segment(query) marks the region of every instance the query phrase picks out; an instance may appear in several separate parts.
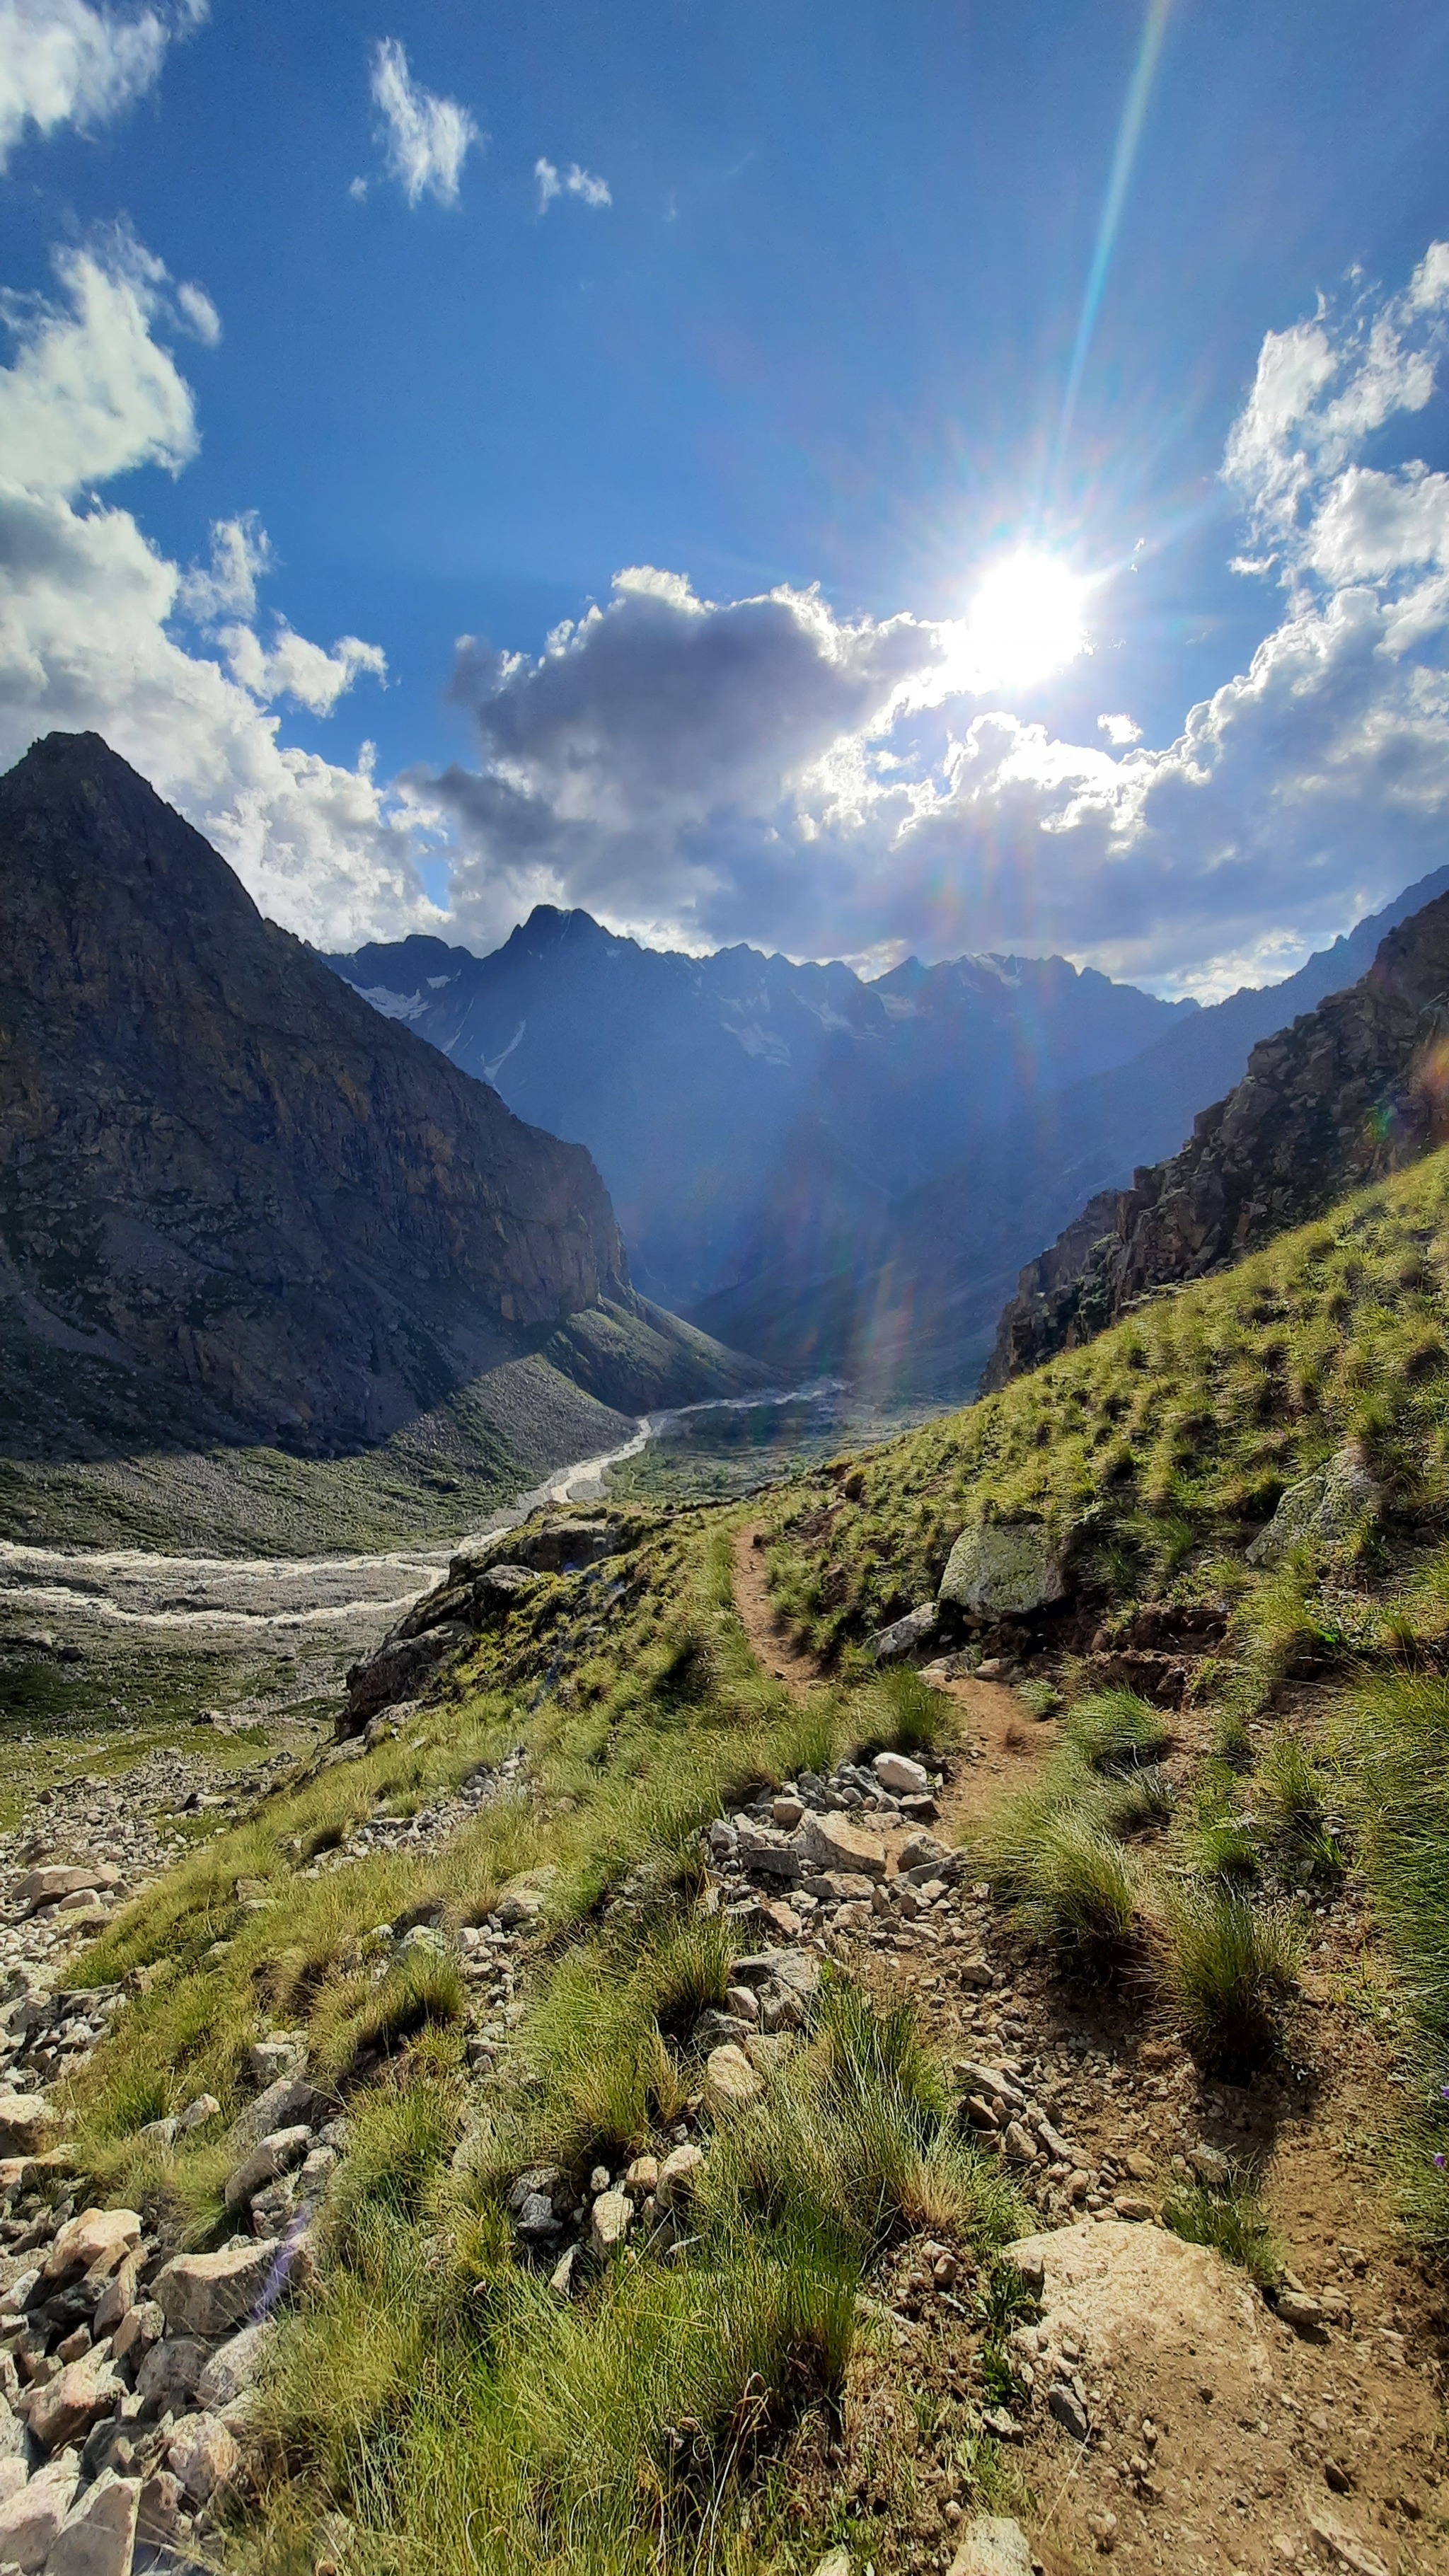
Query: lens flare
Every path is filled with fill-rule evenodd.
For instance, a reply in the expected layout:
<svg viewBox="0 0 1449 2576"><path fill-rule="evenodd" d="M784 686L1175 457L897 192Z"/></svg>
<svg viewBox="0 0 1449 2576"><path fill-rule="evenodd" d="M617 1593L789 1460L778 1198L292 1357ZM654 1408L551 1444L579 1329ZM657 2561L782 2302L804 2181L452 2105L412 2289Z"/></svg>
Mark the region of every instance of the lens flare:
<svg viewBox="0 0 1449 2576"><path fill-rule="evenodd" d="M968 615L964 640L967 654L986 686L1018 686L1040 681L1075 658L1087 647L1084 617L1087 585L1051 555L1023 550L1001 561L985 575Z"/></svg>

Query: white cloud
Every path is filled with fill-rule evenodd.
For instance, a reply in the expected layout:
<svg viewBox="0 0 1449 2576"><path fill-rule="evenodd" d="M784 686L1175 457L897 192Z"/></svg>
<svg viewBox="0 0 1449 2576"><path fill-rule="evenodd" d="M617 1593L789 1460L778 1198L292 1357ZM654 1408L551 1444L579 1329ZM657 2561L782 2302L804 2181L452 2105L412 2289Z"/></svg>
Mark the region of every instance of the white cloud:
<svg viewBox="0 0 1449 2576"><path fill-rule="evenodd" d="M1269 338L1225 460L1258 541L1244 568L1277 575L1285 606L1248 666L1190 712L1176 741L1149 749L1130 716L1104 715L1094 744L1061 741L990 696L955 624L839 619L815 591L720 603L699 599L679 573L637 568L619 577L608 605L558 629L538 662L464 644L456 690L476 711L483 766L433 782L461 841L453 893L464 935L496 938L532 899L585 903L615 924L704 944L749 937L804 955L850 954L895 943L939 955L968 947L1053 948L1170 986L1211 990L1285 964L1442 860L1449 815L1449 480L1418 463L1364 465L1357 446L1425 408L1449 317L1449 249L1434 244L1402 294L1358 300Z"/></svg>
<svg viewBox="0 0 1449 2576"><path fill-rule="evenodd" d="M85 131L116 116L155 85L170 41L200 24L207 14L207 0L175 0L175 5L120 13L87 5L87 0L0 0L0 171L30 127L43 137L70 123Z"/></svg>
<svg viewBox="0 0 1449 2576"><path fill-rule="evenodd" d="M215 307L203 288L193 282L181 282L175 290L175 300L181 322L199 342L210 348L218 345L222 335L220 319Z"/></svg>
<svg viewBox="0 0 1449 2576"><path fill-rule="evenodd" d="M11 309L16 359L0 372L0 763L7 765L48 730L97 729L224 852L266 912L327 947L438 923L421 891L416 862L427 815L412 801L379 789L367 758L352 769L287 746L261 698L287 694L322 712L359 673L382 673L378 650L346 637L328 655L280 622L270 645L241 643L272 555L255 517L245 514L214 529L210 565L186 575L147 541L132 514L94 498L95 485L144 462L180 468L198 445L192 397L156 333L176 321L166 272L131 237L117 233L58 260L64 302ZM219 618L227 620L226 662L197 645Z"/></svg>
<svg viewBox="0 0 1449 2576"><path fill-rule="evenodd" d="M587 172L575 161L563 175L546 157L540 156L535 165L534 176L539 188L539 212L544 214L552 202L564 193L572 194L588 206L596 209L612 205L612 194L606 180Z"/></svg>
<svg viewBox="0 0 1449 2576"><path fill-rule="evenodd" d="M456 101L433 94L411 81L405 48L395 39L384 39L375 46L372 59L371 94L383 117L383 138L388 172L400 182L410 206L416 206L427 192L443 205L456 205L464 162L471 146L484 140L470 112Z"/></svg>

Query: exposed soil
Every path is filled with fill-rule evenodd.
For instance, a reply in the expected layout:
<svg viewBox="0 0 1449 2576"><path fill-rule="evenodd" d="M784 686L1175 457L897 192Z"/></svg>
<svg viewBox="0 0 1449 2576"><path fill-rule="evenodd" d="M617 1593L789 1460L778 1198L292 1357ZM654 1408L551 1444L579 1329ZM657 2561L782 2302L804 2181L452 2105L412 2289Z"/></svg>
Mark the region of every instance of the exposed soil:
<svg viewBox="0 0 1449 2576"><path fill-rule="evenodd" d="M792 1640L780 1621L770 1598L763 1550L756 1546L757 1525L745 1523L735 1530L733 1544L735 1605L750 1644L763 1669L803 1699L824 1677L816 1659Z"/></svg>

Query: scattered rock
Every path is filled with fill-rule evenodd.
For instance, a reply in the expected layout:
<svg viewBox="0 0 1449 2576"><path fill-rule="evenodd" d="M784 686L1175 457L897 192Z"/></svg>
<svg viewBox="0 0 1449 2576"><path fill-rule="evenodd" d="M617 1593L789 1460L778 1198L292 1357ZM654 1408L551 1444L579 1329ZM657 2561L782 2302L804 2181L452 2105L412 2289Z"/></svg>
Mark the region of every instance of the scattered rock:
<svg viewBox="0 0 1449 2576"><path fill-rule="evenodd" d="M43 2469L23 2488L0 2505L0 2567L17 2566L24 2576L37 2576L63 2527L78 2480L78 2464L75 2454L69 2451Z"/></svg>
<svg viewBox="0 0 1449 2576"><path fill-rule="evenodd" d="M26 2157L36 2154L54 2133L58 2125L55 2113L49 2103L40 2097L9 2092L0 2094L0 2157Z"/></svg>
<svg viewBox="0 0 1449 2576"><path fill-rule="evenodd" d="M205 2504L219 2487L226 2485L235 2475L241 2460L240 2448L232 2432L215 2415L199 2414L185 2418L177 2427L167 2448L167 2466L180 2481L183 2492L194 2507Z"/></svg>
<svg viewBox="0 0 1449 2576"><path fill-rule="evenodd" d="M1352 1537L1366 1517L1380 1510L1383 1494L1363 1461L1352 1448L1344 1447L1322 1467L1291 1484L1282 1495L1270 1522L1245 1552L1249 1564L1277 1566L1293 1546L1310 1539L1331 1547Z"/></svg>
<svg viewBox="0 0 1449 2576"><path fill-rule="evenodd" d="M939 1611L934 1601L919 1606L901 1618L865 1639L866 1650L877 1664L885 1664L900 1660L932 1636L938 1623Z"/></svg>
<svg viewBox="0 0 1449 2576"><path fill-rule="evenodd" d="M888 1873L885 1847L872 1832L838 1812L808 1814L797 1837L804 1857L819 1870L851 1872L874 1882L883 1881Z"/></svg>
<svg viewBox="0 0 1449 2576"><path fill-rule="evenodd" d="M972 2518L950 2567L950 2576L1032 2576L1032 2556L1029 2542L1019 2523L1008 2517L985 2516Z"/></svg>
<svg viewBox="0 0 1449 2576"><path fill-rule="evenodd" d="M660 2166L656 2191L657 2204L662 2210L681 2206L691 2198L705 2162L703 2151L692 2142L675 2147Z"/></svg>
<svg viewBox="0 0 1449 2576"><path fill-rule="evenodd" d="M106 2468L73 2504L44 2562L45 2576L129 2576L137 2530L142 2483Z"/></svg>
<svg viewBox="0 0 1449 2576"><path fill-rule="evenodd" d="M747 2107L760 2097L762 2083L739 2046L725 2045L715 2048L709 2055L705 2068L703 2090L705 2106L714 2117L723 2117Z"/></svg>
<svg viewBox="0 0 1449 2576"><path fill-rule="evenodd" d="M1047 2402L1048 2412L1074 2442L1081 2444L1089 2439L1090 2423L1085 2406L1070 2383L1063 2380L1053 2384L1048 2391Z"/></svg>
<svg viewBox="0 0 1449 2576"><path fill-rule="evenodd" d="M590 2250L600 2258L607 2257L624 2244L632 2226L634 2214L633 2204L625 2191L611 2189L600 2194L593 2203L590 2225Z"/></svg>
<svg viewBox="0 0 1449 2576"><path fill-rule="evenodd" d="M912 1758L895 1751L886 1750L877 1755L872 1766L882 1787L888 1791L903 1796L929 1794L931 1781L923 1766Z"/></svg>
<svg viewBox="0 0 1449 2576"><path fill-rule="evenodd" d="M195 2386L196 2403L205 2411L219 2413L255 2387L276 2331L271 2320L263 2320L234 2334L206 2361Z"/></svg>
<svg viewBox="0 0 1449 2576"><path fill-rule="evenodd" d="M99 2418L113 2411L126 2392L125 2384L108 2361L89 2356L65 2365L57 2375L36 2391L29 2402L28 2429L46 2452L60 2450L83 2438Z"/></svg>
<svg viewBox="0 0 1449 2576"><path fill-rule="evenodd" d="M52 2283L90 2271L99 2263L113 2269L141 2240L144 2225L138 2213L127 2210L105 2210L93 2206L61 2227L43 2266L43 2278Z"/></svg>
<svg viewBox="0 0 1449 2576"><path fill-rule="evenodd" d="M312 2130L301 2123L271 2132L233 2169L224 2186L225 2205L234 2212L249 2202L267 2185L302 2162L312 2144Z"/></svg>

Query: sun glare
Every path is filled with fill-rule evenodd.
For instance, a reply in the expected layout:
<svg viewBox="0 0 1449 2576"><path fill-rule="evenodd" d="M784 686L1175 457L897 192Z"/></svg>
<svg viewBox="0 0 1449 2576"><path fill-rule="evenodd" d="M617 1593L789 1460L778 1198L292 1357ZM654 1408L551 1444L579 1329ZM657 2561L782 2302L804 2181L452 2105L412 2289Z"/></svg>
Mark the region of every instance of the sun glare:
<svg viewBox="0 0 1449 2576"><path fill-rule="evenodd" d="M1075 658L1086 646L1084 615L1087 585L1053 557L1024 549L996 564L983 579L966 620L966 646L985 686L1023 685L1045 678Z"/></svg>

